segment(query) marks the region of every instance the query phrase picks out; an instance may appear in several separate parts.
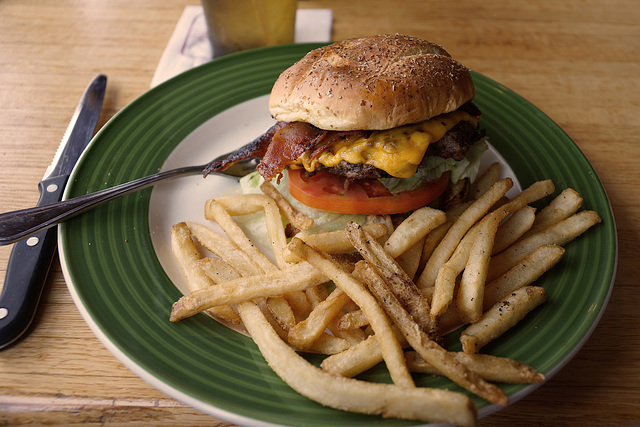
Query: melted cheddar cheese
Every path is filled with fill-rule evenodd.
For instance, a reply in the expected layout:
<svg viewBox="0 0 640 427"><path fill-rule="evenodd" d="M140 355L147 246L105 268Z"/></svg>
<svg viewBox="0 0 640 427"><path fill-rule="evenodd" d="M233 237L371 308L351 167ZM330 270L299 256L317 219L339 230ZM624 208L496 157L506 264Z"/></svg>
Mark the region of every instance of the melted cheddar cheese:
<svg viewBox="0 0 640 427"><path fill-rule="evenodd" d="M440 139L460 121L469 121L476 127L478 118L465 112L457 110L449 113L443 114L422 122L386 130L374 131L367 137L356 135L347 137L334 144L314 159L310 159L307 153L300 157L299 161L305 169L312 172L318 164L333 168L343 160L353 164L363 163L374 166L397 178L408 178L415 174L424 156L429 144Z"/></svg>

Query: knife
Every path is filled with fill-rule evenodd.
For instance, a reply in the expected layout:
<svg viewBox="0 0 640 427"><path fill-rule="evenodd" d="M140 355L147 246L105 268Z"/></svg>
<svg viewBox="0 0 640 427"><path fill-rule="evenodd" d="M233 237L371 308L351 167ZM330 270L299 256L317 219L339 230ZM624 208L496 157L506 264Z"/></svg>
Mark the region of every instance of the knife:
<svg viewBox="0 0 640 427"><path fill-rule="evenodd" d="M57 227L53 227L33 235L14 244L10 256L0 299L0 350L7 348L26 335L34 318L56 250ZM38 185L40 195L37 206L60 201L68 178L79 157L93 136L101 109L106 87L106 76L99 74L91 82L86 89L77 107L55 155L42 180Z"/></svg>

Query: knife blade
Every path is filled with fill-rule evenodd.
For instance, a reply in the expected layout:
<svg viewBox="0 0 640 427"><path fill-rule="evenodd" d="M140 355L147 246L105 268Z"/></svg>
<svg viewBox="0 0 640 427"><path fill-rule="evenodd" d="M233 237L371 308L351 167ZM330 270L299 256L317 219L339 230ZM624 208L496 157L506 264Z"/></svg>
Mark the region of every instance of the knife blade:
<svg viewBox="0 0 640 427"><path fill-rule="evenodd" d="M14 244L8 262L4 283L0 297L0 350L7 348L26 335L29 330L36 313L52 261L56 252L56 239L57 227L42 231ZM100 114L106 88L106 75L100 74L93 79L84 92L55 155L42 180L38 185L40 196L36 206L41 206L61 200L66 183L75 164L92 137Z"/></svg>

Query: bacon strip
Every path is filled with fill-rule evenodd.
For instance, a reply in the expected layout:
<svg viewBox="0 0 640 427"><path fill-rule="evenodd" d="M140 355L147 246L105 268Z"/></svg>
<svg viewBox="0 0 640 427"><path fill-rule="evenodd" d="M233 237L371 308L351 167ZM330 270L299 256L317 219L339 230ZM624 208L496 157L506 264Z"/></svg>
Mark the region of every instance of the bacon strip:
<svg viewBox="0 0 640 427"><path fill-rule="evenodd" d="M304 152L314 147L327 136L328 131L317 128L307 123L301 122L291 122L280 129L274 136L257 168L265 180L269 181L287 166L294 163Z"/></svg>
<svg viewBox="0 0 640 427"><path fill-rule="evenodd" d="M263 134L251 142L240 148L222 160L212 162L207 165L204 171L205 178L210 173L224 170L235 163L242 160L255 157L260 158L264 156L275 134L276 134L288 123L282 122L278 122Z"/></svg>

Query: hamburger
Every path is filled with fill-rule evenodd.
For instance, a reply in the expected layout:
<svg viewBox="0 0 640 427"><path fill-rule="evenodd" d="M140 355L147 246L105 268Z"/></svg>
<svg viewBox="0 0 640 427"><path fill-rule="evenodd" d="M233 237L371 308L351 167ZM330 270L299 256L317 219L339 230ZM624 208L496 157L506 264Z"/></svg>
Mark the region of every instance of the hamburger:
<svg viewBox="0 0 640 427"><path fill-rule="evenodd" d="M261 157L257 170L265 180L285 180L291 196L306 206L324 211L352 214L391 214L407 212L439 201L448 188L460 181L475 177L482 152L486 147L479 125L480 110L471 102L475 93L470 71L450 56L440 45L414 37L395 34L345 40L313 50L281 74L273 86L269 100L269 111L277 123L253 143L228 158L226 164L248 157Z"/></svg>

